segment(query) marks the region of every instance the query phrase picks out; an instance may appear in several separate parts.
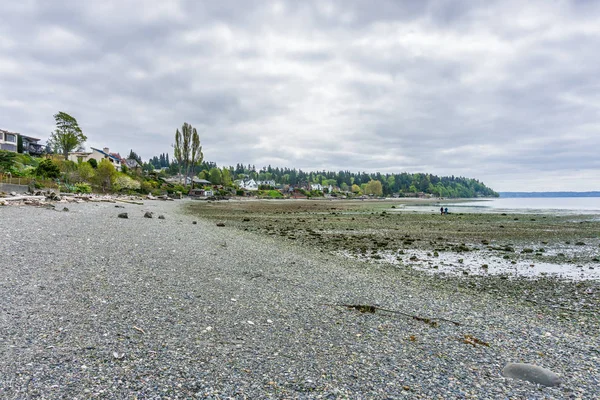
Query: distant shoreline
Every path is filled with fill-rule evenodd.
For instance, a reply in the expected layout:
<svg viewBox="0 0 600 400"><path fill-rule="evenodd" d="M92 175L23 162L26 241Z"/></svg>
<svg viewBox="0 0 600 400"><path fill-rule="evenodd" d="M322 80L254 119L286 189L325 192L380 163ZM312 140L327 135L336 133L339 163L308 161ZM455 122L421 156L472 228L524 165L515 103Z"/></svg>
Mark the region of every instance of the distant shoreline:
<svg viewBox="0 0 600 400"><path fill-rule="evenodd" d="M563 198L576 197L600 197L600 191L573 192L571 191L560 191L558 192L499 192L500 198L540 198L559 197Z"/></svg>

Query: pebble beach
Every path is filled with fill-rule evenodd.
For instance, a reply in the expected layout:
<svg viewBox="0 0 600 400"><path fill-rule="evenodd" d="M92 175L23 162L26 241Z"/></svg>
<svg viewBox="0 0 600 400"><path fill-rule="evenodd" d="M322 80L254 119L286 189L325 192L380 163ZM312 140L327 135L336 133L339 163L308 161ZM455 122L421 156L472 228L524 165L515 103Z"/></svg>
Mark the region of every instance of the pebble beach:
<svg viewBox="0 0 600 400"><path fill-rule="evenodd" d="M0 399L48 398L226 399L231 398L422 399L600 399L600 316L597 308L579 309L573 305L583 298L598 299L599 281L574 283L550 279L505 281L492 276L472 278L467 285L461 278L435 276L417 270L363 262L226 226L185 213L185 201L145 201L143 205L104 203L68 204L68 209L20 206L0 207ZM501 375L508 363L528 363L548 369L561 377L561 384L550 387ZM557 292L568 300L564 307L548 306ZM117 218L126 211L128 218Z"/></svg>

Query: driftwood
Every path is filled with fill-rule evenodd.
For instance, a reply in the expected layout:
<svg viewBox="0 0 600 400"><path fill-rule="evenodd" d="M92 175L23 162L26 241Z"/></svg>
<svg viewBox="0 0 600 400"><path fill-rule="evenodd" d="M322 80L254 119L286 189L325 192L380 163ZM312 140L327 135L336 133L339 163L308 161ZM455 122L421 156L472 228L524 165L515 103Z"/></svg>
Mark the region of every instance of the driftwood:
<svg viewBox="0 0 600 400"><path fill-rule="evenodd" d="M130 200L115 199L116 202L121 202L131 204L140 205L144 205L142 204L144 203Z"/></svg>
<svg viewBox="0 0 600 400"><path fill-rule="evenodd" d="M30 196L17 196L0 198L1 201L17 201L36 200L45 200L47 196L36 196L32 195Z"/></svg>
<svg viewBox="0 0 600 400"><path fill-rule="evenodd" d="M423 317L396 310L391 310L371 305L338 304L323 304L328 306L345 307L349 309L353 309L359 311L363 313L374 313L377 311L381 311L400 315L408 317L425 323L433 327L438 327L438 321L443 321L451 323L457 326L461 326L461 323L440 317L432 318Z"/></svg>

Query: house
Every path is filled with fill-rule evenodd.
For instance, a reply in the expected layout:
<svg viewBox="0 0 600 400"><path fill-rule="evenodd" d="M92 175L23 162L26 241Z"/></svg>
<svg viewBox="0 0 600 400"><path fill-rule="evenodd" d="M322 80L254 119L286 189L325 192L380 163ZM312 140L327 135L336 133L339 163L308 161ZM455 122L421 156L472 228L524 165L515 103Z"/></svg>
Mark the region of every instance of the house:
<svg viewBox="0 0 600 400"><path fill-rule="evenodd" d="M273 180L265 180L263 181L259 181L257 182L258 186L267 186L274 187L276 186L276 182Z"/></svg>
<svg viewBox="0 0 600 400"><path fill-rule="evenodd" d="M323 190L323 186L321 184L317 183L315 184L311 184L310 186L311 190L313 190L322 191Z"/></svg>
<svg viewBox="0 0 600 400"><path fill-rule="evenodd" d="M188 185L192 183L192 182L196 185L211 185L211 182L207 180L203 179L198 178L200 177L195 176L191 178L190 177L186 177L185 180L186 185Z"/></svg>
<svg viewBox="0 0 600 400"><path fill-rule="evenodd" d="M215 195L214 190L212 189L191 189L188 195L194 197L211 197Z"/></svg>
<svg viewBox="0 0 600 400"><path fill-rule="evenodd" d="M68 160L79 163L95 159L98 163L104 159L108 159L116 169L120 169L121 165L123 165L124 161L121 156L117 153L110 153L108 148L106 147L101 150L91 147L92 152L70 152L68 156Z"/></svg>
<svg viewBox="0 0 600 400"><path fill-rule="evenodd" d="M22 139L23 147L23 153L33 155L40 155L44 153L44 146L38 143L41 140L39 139L23 135L20 135Z"/></svg>
<svg viewBox="0 0 600 400"><path fill-rule="evenodd" d="M141 166L137 159L131 158L127 158L129 159L125 159L124 164L130 169L134 170L140 168L141 168Z"/></svg>
<svg viewBox="0 0 600 400"><path fill-rule="evenodd" d="M0 130L0 150L6 150L8 151L17 152L17 140L18 133L11 132L4 130Z"/></svg>
<svg viewBox="0 0 600 400"><path fill-rule="evenodd" d="M238 185L240 189L242 189L252 191L258 190L258 183L252 179L248 179L250 180L238 180L234 182L234 183Z"/></svg>

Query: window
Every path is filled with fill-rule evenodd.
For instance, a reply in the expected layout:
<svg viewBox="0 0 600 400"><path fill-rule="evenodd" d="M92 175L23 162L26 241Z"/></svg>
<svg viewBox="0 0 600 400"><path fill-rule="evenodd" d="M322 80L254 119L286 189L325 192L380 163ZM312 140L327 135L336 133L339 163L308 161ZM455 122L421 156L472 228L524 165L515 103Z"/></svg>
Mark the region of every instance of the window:
<svg viewBox="0 0 600 400"><path fill-rule="evenodd" d="M6 141L9 142L16 143L17 139L16 141L16 135L12 134L6 134Z"/></svg>

